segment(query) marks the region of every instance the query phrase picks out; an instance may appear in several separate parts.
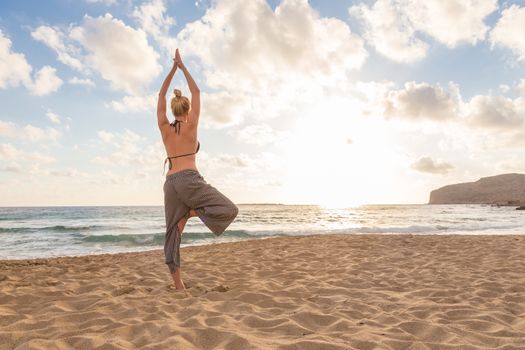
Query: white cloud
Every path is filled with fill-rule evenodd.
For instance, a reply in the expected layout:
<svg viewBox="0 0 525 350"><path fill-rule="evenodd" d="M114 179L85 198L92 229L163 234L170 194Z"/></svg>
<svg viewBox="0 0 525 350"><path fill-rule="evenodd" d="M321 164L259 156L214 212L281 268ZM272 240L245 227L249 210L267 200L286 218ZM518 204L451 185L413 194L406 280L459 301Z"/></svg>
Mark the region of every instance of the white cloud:
<svg viewBox="0 0 525 350"><path fill-rule="evenodd" d="M399 127L405 130L410 127L411 132L421 132L434 136L428 137L429 143L426 147L427 152L431 152L437 142L441 151L457 151L464 152L471 157L475 154L507 148L523 148L525 144L525 134L522 130L525 125L525 105L520 95L513 99L502 95L477 95L464 102L457 85L449 83L449 89L444 89L437 85L433 86L427 83L420 83L408 82L403 89L389 91L385 93L382 102L383 110L379 114L387 118L394 117L407 121L411 124L401 123L392 125L393 128ZM429 120L440 123L427 124L415 121ZM519 90L520 84L515 87Z"/></svg>
<svg viewBox="0 0 525 350"><path fill-rule="evenodd" d="M294 106L300 106L325 86L333 86L334 82L344 80L351 71L361 67L367 56L362 39L352 33L347 24L339 19L322 17L305 1L284 0L274 10L264 1L221 0L213 3L201 19L187 24L176 37L184 57L195 56L199 59L207 86L220 90L202 98L203 110L212 111L209 120L217 125L236 124L244 118L275 117L289 111Z"/></svg>
<svg viewBox="0 0 525 350"><path fill-rule="evenodd" d="M467 119L470 125L477 127L479 127L504 130L502 129L512 130L524 124L524 119L523 114L518 111L514 100L501 96L485 96L479 95L473 97L468 104L468 108L469 110Z"/></svg>
<svg viewBox="0 0 525 350"><path fill-rule="evenodd" d="M121 113L136 112L142 112L149 111L152 115L155 113L156 103L156 99L158 95L154 94L145 96L133 95L124 96L120 101L113 100L108 105L116 111Z"/></svg>
<svg viewBox="0 0 525 350"><path fill-rule="evenodd" d="M26 60L24 55L22 54L10 51L12 43L10 39L5 36L0 29L0 88L15 87L20 85L21 83L27 86L31 84L31 74L32 68Z"/></svg>
<svg viewBox="0 0 525 350"><path fill-rule="evenodd" d="M449 84L449 91L446 90L439 86L433 86L427 83L417 83L413 81L405 83L404 89L389 91L384 101L384 114L388 117L395 117L411 119L425 119L442 120L451 119L458 116L459 110L459 104L461 99L458 87L452 83Z"/></svg>
<svg viewBox="0 0 525 350"><path fill-rule="evenodd" d="M251 160L250 157L244 154L240 155L223 154L219 154L219 155L214 156L214 160L226 167L234 167L234 168L238 167L243 168L249 166Z"/></svg>
<svg viewBox="0 0 525 350"><path fill-rule="evenodd" d="M175 46L174 39L168 34L170 29L175 23L174 19L166 15L166 5L164 0L152 0L144 3L139 7L135 7L132 15L139 23L142 30L149 35L168 51L173 51ZM124 97L120 100L113 100L108 105L116 111L121 113L136 112L143 112L150 111L153 113L156 107L157 94L145 95L133 94Z"/></svg>
<svg viewBox="0 0 525 350"><path fill-rule="evenodd" d="M251 156L244 153L234 154L226 153L210 154L203 150L199 155L198 163L201 173L216 186L226 193L243 193L242 197L245 201L251 194L268 191L268 186L276 187L281 177L284 167L285 160L281 157L275 154L266 152L258 152L256 156Z"/></svg>
<svg viewBox="0 0 525 350"><path fill-rule="evenodd" d="M525 97L525 79L520 79L520 80L517 86L519 92L522 97Z"/></svg>
<svg viewBox="0 0 525 350"><path fill-rule="evenodd" d="M113 133L106 131L99 131L97 134L98 139L102 141L103 151L103 155L95 156L90 160L94 163L108 165L114 165L118 166L125 165L133 166L135 169L137 165L144 166L148 171L157 166L160 170L163 163L165 151L161 142L157 142L153 144L146 144L146 138L128 129L124 129L124 131L119 133Z"/></svg>
<svg viewBox="0 0 525 350"><path fill-rule="evenodd" d="M165 1L163 0L152 0L148 2L144 2L140 7L135 7L132 15L138 20L143 30L149 34L154 36L158 36L165 33L167 28L175 24L175 20L172 18L165 15L166 10Z"/></svg>
<svg viewBox="0 0 525 350"><path fill-rule="evenodd" d="M490 40L493 48L496 46L501 46L510 49L517 55L519 60L525 60L525 8L517 5L513 5L502 11L502 15L493 29L490 34Z"/></svg>
<svg viewBox="0 0 525 350"><path fill-rule="evenodd" d="M278 132L270 126L266 124L255 124L253 125L249 125L233 133L239 141L249 144L261 145L265 145L275 143L287 135L283 132Z"/></svg>
<svg viewBox="0 0 525 350"><path fill-rule="evenodd" d="M0 171L12 173L20 173L22 172L22 168L20 165L16 164L11 164L13 165L2 166L0 169ZM0 147L1 149L1 145Z"/></svg>
<svg viewBox="0 0 525 350"><path fill-rule="evenodd" d="M365 4L353 5L349 10L350 15L354 16L362 20L365 26L365 37L379 53L395 61L408 63L416 61L426 56L428 44L414 36L415 30L413 25L405 12L391 0L377 0L371 8Z"/></svg>
<svg viewBox="0 0 525 350"><path fill-rule="evenodd" d="M47 174L56 177L70 177L87 176L87 175L74 168L67 168L65 169L53 169L46 171Z"/></svg>
<svg viewBox="0 0 525 350"><path fill-rule="evenodd" d="M448 163L439 160L435 161L430 157L421 157L411 165L411 168L420 172L435 174L446 174L455 167Z"/></svg>
<svg viewBox="0 0 525 350"><path fill-rule="evenodd" d="M29 124L24 126L25 127L18 126L14 123L10 122L4 122L0 120L0 136L3 136L11 138L17 138L21 140L37 142L42 141L55 141L60 138L61 134L57 129L49 127L44 129Z"/></svg>
<svg viewBox="0 0 525 350"><path fill-rule="evenodd" d="M19 152L13 145L9 144L0 144L0 157L3 159L15 159Z"/></svg>
<svg viewBox="0 0 525 350"><path fill-rule="evenodd" d="M51 111L48 111L46 114L46 115L52 123L56 124L60 124L61 123L60 118L57 114Z"/></svg>
<svg viewBox="0 0 525 350"><path fill-rule="evenodd" d="M505 94L506 93L510 91L510 86L506 84L500 84L499 87L500 91Z"/></svg>
<svg viewBox="0 0 525 350"><path fill-rule="evenodd" d="M50 156L42 154L38 152L26 152L18 149L10 144L0 144L0 159L5 160L15 160L22 159L26 161L33 161L39 163L49 163L54 161L54 158Z"/></svg>
<svg viewBox="0 0 525 350"><path fill-rule="evenodd" d="M47 95L58 90L63 83L63 82L56 74L56 69L52 67L48 66L44 66L36 74L34 82L28 87L30 92L35 95L40 96Z"/></svg>
<svg viewBox="0 0 525 350"><path fill-rule="evenodd" d="M204 126L212 125L217 127L221 127L236 124L240 122L242 113L244 111L244 107L247 103L244 97L239 94L231 93L227 91L223 91L215 93L202 93L201 102L201 115L206 116L205 118L200 118L200 120Z"/></svg>
<svg viewBox="0 0 525 350"><path fill-rule="evenodd" d="M448 89L426 83L407 82L403 89L397 90L393 89L384 93L382 100L383 116L387 118L392 117L401 118L412 121L422 119L441 121L449 120L457 126L465 127L464 131L479 140L478 146L490 144L490 147L502 147L522 145L519 139L521 134L516 134L525 123L525 110L524 95L519 95L514 99L500 95L475 95L469 100L464 102L457 85L450 81ZM518 91L525 85L521 80L516 87ZM508 91L510 87L503 89ZM375 100L369 103L375 104Z"/></svg>
<svg viewBox="0 0 525 350"><path fill-rule="evenodd" d="M417 30L426 33L447 46L453 48L462 43L475 44L479 41L484 40L489 27L484 22L485 18L490 14L497 10L498 6L497 0L427 0L423 1L413 0L409 0L406 9L408 16Z"/></svg>
<svg viewBox="0 0 525 350"><path fill-rule="evenodd" d="M113 88L135 94L139 94L151 82L157 77L161 70L158 60L159 55L148 43L146 33L142 30L133 28L108 13L103 16L94 18L86 15L80 25L72 25L64 32L57 28L43 25L32 31L32 37L36 40L41 41L57 53L58 60L84 73L97 72L106 80L110 82ZM74 77L70 80L70 84L80 84L88 86L94 85L91 79Z"/></svg>
<svg viewBox="0 0 525 350"><path fill-rule="evenodd" d="M263 76L265 72L280 72L287 69L291 75L295 72L304 73L327 72L332 69L340 73L346 69L360 68L367 56L361 39L352 33L346 23L334 18L322 18L304 1L285 0L273 11L265 1L259 0L249 2L238 0L223 0L215 3L200 20L187 24L177 37L185 49L185 53L198 56L207 67L213 67L224 73L239 73L254 74L253 79Z"/></svg>
<svg viewBox="0 0 525 350"><path fill-rule="evenodd" d="M510 137L503 139L505 140L504 145L504 146L509 147L521 148L525 148L525 131L519 130L511 135Z"/></svg>
<svg viewBox="0 0 525 350"><path fill-rule="evenodd" d="M148 43L145 33L141 30L137 30L127 25L120 20L114 18L109 14L95 18L86 15L82 25L71 28L69 37L79 43L87 53L84 59L85 64L92 69L100 73L103 78L111 82L113 88L136 94L141 92L145 86L155 79L161 71L161 67L158 63L158 54Z"/></svg>
<svg viewBox="0 0 525 350"><path fill-rule="evenodd" d="M132 15L138 22L142 30L152 37L165 51L173 57L176 46L176 41L169 33L170 28L175 25L175 19L167 15L167 12L165 0L152 0L142 3L140 7L135 7Z"/></svg>
<svg viewBox="0 0 525 350"><path fill-rule="evenodd" d="M70 84L75 85L81 85L90 87L94 87L95 85L95 84L91 79L87 78L82 78L74 77L69 80L69 82Z"/></svg>
<svg viewBox="0 0 525 350"><path fill-rule="evenodd" d="M109 142L114 139L114 134L113 134L110 132L108 132L103 130L98 132L97 131L97 135L99 139L105 142Z"/></svg>
<svg viewBox="0 0 525 350"><path fill-rule="evenodd" d="M59 61L80 71L84 69L83 65L80 59L78 58L79 54L78 50L72 45L65 43L65 36L59 29L44 25L41 25L30 34L34 39L43 43L56 52Z"/></svg>
<svg viewBox="0 0 525 350"><path fill-rule="evenodd" d="M349 10L350 15L360 19L364 24L365 37L378 52L395 61L408 63L416 61L426 56L429 45L421 38L417 37L418 33L427 34L443 44L451 48L463 43L474 44L485 38L488 27L484 22L485 18L497 9L497 0L428 0L424 1L408 0L377 0L372 6L361 4L352 6Z"/></svg>
<svg viewBox="0 0 525 350"><path fill-rule="evenodd" d="M12 52L11 47L12 43L10 39L5 36L0 29L0 88L16 87L23 84L32 94L40 96L49 94L58 90L63 81L56 75L56 69L49 66L45 66L36 73L34 80L32 79L31 74L33 69L26 59L24 55L20 53Z"/></svg>
<svg viewBox="0 0 525 350"><path fill-rule="evenodd" d="M518 96L515 100L516 107L518 111L523 112L525 112L525 79L521 79L518 84L517 83L516 89L518 93Z"/></svg>
<svg viewBox="0 0 525 350"><path fill-rule="evenodd" d="M47 140L56 141L61 135L59 131L53 128L48 128L44 129L32 126L33 125L26 125L22 130L20 137L22 139L27 139L34 142Z"/></svg>
<svg viewBox="0 0 525 350"><path fill-rule="evenodd" d="M13 137L16 133L16 126L14 123L10 122L4 122L0 120L0 136L2 136Z"/></svg>

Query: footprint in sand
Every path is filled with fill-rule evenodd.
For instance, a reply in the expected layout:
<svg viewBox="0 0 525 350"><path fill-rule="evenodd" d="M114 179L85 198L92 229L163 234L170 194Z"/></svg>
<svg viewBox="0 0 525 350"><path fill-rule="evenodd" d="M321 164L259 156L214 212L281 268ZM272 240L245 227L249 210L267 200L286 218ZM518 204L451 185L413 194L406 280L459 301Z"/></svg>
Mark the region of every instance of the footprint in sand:
<svg viewBox="0 0 525 350"><path fill-rule="evenodd" d="M230 290L231 289L227 286L221 284L221 285L216 286L211 289L211 291L221 292L225 292Z"/></svg>
<svg viewBox="0 0 525 350"><path fill-rule="evenodd" d="M186 289L182 290L177 290L174 285L167 285L167 288L174 291L178 292L182 292L188 296L198 297L206 294L209 292L226 292L230 290L230 287L226 285L221 284L210 289L207 288L203 285L198 283L194 286L190 286L186 283Z"/></svg>
<svg viewBox="0 0 525 350"><path fill-rule="evenodd" d="M127 287L118 288L113 291L112 291L111 295L115 297L118 296L125 294L128 294L134 291L135 289L134 287L130 286L125 286Z"/></svg>

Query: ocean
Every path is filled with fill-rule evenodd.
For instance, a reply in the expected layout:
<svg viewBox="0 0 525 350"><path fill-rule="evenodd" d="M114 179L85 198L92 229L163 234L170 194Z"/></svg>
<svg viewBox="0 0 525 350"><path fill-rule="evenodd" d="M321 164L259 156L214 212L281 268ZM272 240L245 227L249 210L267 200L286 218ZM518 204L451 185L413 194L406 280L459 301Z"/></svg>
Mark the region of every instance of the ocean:
<svg viewBox="0 0 525 350"><path fill-rule="evenodd" d="M216 237L195 217L188 221L183 238L182 246L210 244L285 235L290 236L317 234L368 234L372 233L393 234L433 234L438 235L461 234L481 235L504 234L525 234L525 211L518 211L513 207L497 207L478 205L368 205L352 208L327 208L311 205L240 204L238 217L221 237ZM0 259L20 259L138 251L163 248L165 229L164 211L162 206L94 206L87 207L0 207Z"/></svg>

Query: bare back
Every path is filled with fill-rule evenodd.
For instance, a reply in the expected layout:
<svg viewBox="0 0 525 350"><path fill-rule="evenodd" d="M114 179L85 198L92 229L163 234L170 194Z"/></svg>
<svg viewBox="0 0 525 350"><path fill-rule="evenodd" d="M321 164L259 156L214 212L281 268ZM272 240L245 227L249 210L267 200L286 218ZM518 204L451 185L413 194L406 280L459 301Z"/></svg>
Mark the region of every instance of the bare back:
<svg viewBox="0 0 525 350"><path fill-rule="evenodd" d="M187 118L189 122L183 122L179 123L180 129L179 133L176 132L175 127L170 124L165 124L161 130L162 137L166 152L167 157L174 157L180 155L194 153L197 148L197 124L191 110L190 111ZM172 166L166 175L168 175L186 169L192 169L197 170L196 163L196 154L192 154L183 157L171 159Z"/></svg>

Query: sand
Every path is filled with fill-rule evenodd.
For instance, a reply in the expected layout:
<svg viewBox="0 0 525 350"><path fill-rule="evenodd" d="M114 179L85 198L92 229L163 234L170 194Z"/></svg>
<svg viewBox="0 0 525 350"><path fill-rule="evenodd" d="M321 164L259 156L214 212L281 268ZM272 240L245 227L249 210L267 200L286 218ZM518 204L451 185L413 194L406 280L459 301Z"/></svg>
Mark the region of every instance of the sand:
<svg viewBox="0 0 525 350"><path fill-rule="evenodd" d="M183 277L188 287L187 292L170 289L171 281L160 250L145 252L17 261L0 261L0 349L415 349L525 349L525 236L320 235L299 237L286 237L182 248Z"/></svg>

